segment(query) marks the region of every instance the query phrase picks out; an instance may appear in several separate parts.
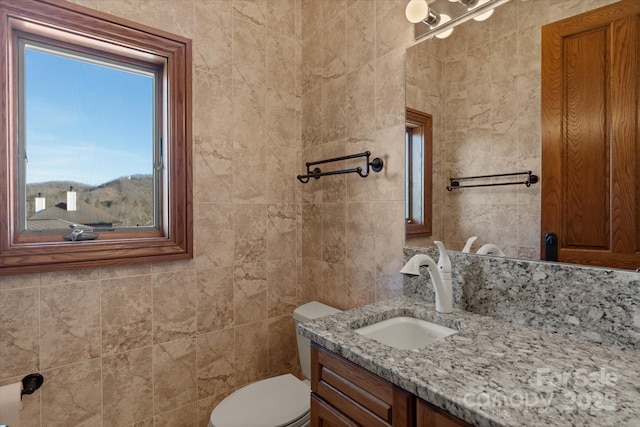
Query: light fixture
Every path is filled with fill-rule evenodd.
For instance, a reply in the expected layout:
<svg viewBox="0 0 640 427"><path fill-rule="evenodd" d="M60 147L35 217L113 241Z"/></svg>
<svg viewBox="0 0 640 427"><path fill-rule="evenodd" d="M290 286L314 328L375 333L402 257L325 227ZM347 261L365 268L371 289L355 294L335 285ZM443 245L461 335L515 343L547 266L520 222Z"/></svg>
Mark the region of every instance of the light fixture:
<svg viewBox="0 0 640 427"><path fill-rule="evenodd" d="M479 0L449 0L449 2L456 3L460 3L464 6L468 8L472 8L478 4Z"/></svg>
<svg viewBox="0 0 640 427"><path fill-rule="evenodd" d="M491 9L486 12L478 15L473 18L475 20L480 22L485 20L492 16L494 9ZM490 0L479 0L478 5L470 9L481 6L489 1Z"/></svg>
<svg viewBox="0 0 640 427"><path fill-rule="evenodd" d="M409 22L414 23L418 23L422 21L428 17L429 9L428 5L426 0L410 0L406 7L405 12L406 17Z"/></svg>
<svg viewBox="0 0 640 427"><path fill-rule="evenodd" d="M442 39L449 37L452 33L454 29L453 27L452 27L447 30L436 34L435 37ZM452 20L450 16L445 14L441 14L440 17L440 25L444 25L448 22Z"/></svg>
<svg viewBox="0 0 640 427"><path fill-rule="evenodd" d="M429 9L428 14L426 18L421 21L429 26L429 27L434 28L441 24L441 15L432 9Z"/></svg>
<svg viewBox="0 0 640 427"><path fill-rule="evenodd" d="M410 0L406 7L406 16L408 20L414 24L415 38L417 40L434 36L440 38L448 37L456 26L472 19L479 21L483 21L489 18L493 13L495 8L512 0L447 0L452 3L458 3L458 6L452 6L449 8L441 2L435 1L436 7L440 8L442 6L445 10L453 12L451 16L447 14L441 14L435 11L427 2L427 0ZM420 23L424 24L427 26L420 25Z"/></svg>
<svg viewBox="0 0 640 427"><path fill-rule="evenodd" d="M405 15L410 22L415 24L421 22L433 29L451 20L451 16L444 14L440 14L429 7L426 0L410 0L405 9ZM437 37L442 38L446 38L452 33L453 29L440 33ZM476 0L459 0L462 1L478 1Z"/></svg>
<svg viewBox="0 0 640 427"><path fill-rule="evenodd" d="M412 23L417 23L422 22L432 28L436 27L440 22L440 14L429 8L426 0L410 0L405 9L405 14L408 20Z"/></svg>

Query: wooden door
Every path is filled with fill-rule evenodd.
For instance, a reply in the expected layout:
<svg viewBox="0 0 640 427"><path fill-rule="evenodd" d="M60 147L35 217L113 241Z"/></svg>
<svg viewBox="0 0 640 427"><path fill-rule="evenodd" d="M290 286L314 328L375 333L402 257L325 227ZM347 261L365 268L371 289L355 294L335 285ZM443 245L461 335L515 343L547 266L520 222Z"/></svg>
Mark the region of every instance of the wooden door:
<svg viewBox="0 0 640 427"><path fill-rule="evenodd" d="M638 146L639 56L640 0L624 0L602 8L544 26L542 30L542 190L541 246L544 259L544 236L549 233L558 234L558 261L634 269L640 267L639 185L640 153Z"/></svg>

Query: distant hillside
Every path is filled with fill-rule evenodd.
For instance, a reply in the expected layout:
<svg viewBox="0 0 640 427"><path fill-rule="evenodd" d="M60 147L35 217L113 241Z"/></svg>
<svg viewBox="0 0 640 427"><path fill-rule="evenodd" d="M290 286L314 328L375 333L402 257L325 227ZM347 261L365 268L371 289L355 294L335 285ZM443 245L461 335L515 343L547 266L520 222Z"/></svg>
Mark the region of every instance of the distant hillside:
<svg viewBox="0 0 640 427"><path fill-rule="evenodd" d="M153 177L149 175L134 175L130 177L121 177L97 186L92 186L80 183L67 181L52 181L27 185L27 219L35 213L35 199L39 193L46 199L46 207L51 207L67 201L67 191L72 187L77 193L77 200L90 204L118 218L123 222L118 227L147 226L153 224Z"/></svg>

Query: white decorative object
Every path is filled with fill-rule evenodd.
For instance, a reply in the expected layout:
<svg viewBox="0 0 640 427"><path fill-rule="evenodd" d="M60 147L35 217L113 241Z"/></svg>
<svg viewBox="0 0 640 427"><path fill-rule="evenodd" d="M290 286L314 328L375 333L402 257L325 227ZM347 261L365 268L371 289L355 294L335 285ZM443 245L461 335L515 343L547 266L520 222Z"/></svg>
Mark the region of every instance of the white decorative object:
<svg viewBox="0 0 640 427"><path fill-rule="evenodd" d="M0 425L6 425L12 427L20 427L20 422L21 398L23 385L22 382L17 382L0 387Z"/></svg>

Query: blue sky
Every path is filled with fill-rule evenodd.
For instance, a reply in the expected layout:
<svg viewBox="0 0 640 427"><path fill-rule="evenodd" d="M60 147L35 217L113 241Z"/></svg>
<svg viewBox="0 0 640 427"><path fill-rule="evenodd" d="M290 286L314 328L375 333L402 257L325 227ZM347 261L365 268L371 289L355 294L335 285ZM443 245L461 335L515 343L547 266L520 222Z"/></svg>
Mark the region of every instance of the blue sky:
<svg viewBox="0 0 640 427"><path fill-rule="evenodd" d="M66 180L95 185L123 176L152 173L153 147L153 97L153 79L149 76L120 70L51 54L37 50L27 49L25 53L26 149L28 160L26 174L26 183Z"/></svg>

